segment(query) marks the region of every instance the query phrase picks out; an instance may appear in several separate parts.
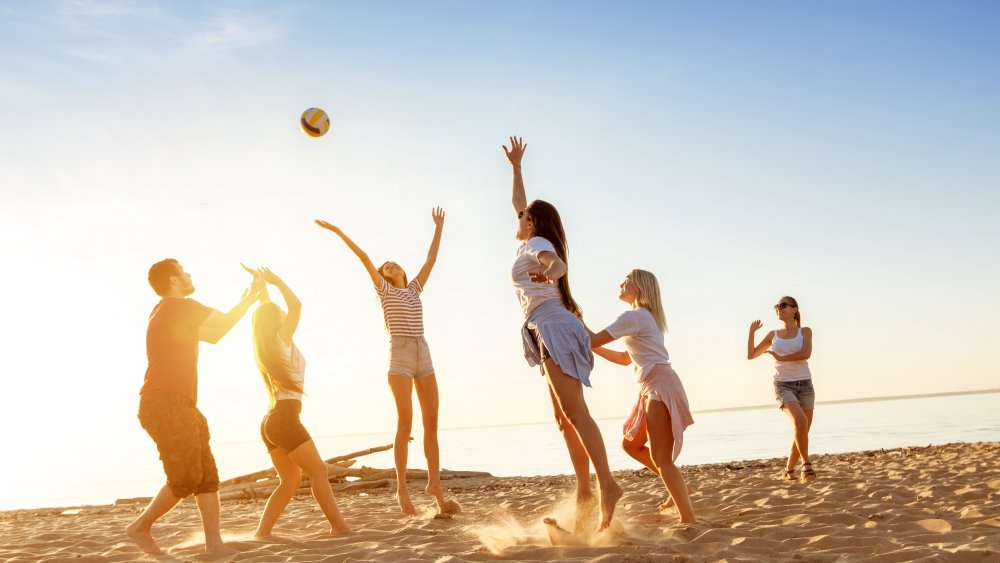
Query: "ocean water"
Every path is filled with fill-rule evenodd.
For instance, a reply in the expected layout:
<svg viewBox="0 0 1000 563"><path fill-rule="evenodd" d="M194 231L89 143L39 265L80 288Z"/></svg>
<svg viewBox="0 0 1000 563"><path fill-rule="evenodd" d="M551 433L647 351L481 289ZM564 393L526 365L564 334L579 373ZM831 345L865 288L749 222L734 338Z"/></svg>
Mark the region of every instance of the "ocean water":
<svg viewBox="0 0 1000 563"><path fill-rule="evenodd" d="M957 442L1000 441L1000 392L857 401L817 405L810 437L811 454L819 454ZM522 476L572 474L572 469L562 438L553 421L544 423L440 430L439 439L444 469L486 471L498 476ZM684 447L677 463L686 465L787 456L793 428L782 412L773 406L694 413L695 423L685 434ZM102 479L74 482L73 478L51 481L47 487L12 491L0 498L0 510L37 507L112 503L115 499L153 495L164 482L160 468L124 450L118 454L119 463L109 468ZM213 442L214 455L239 475L267 467L268 461L258 441L233 443ZM342 436L313 436L322 455L330 457L393 442L391 432ZM622 422L627 413L618 418L598 420L613 470L640 468L620 447ZM418 423L414 425L414 440L410 445L409 467L425 469ZM391 450L359 458L359 464L384 468L393 467ZM225 472L223 479L235 476Z"/></svg>

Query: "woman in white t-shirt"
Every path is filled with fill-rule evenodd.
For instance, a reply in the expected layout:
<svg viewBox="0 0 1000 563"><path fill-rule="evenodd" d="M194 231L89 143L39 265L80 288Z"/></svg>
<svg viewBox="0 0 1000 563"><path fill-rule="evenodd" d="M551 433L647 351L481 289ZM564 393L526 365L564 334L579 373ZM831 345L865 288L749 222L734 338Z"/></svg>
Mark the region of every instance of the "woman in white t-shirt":
<svg viewBox="0 0 1000 563"><path fill-rule="evenodd" d="M590 483L590 463L594 466L598 481L600 514L598 532L610 526L616 504L622 496L622 490L612 477L602 436L585 403L582 387L590 386L589 375L594 365L588 335L580 319L580 310L570 292L567 274L566 238L559 214L551 204L538 200L527 202L521 170L521 163L526 146L520 138L510 137L511 148L502 147L513 169L513 206L518 218L517 240L521 241L512 270L512 281L526 321L522 327L522 338L525 357L530 366L539 366L546 379L557 422L564 437L577 478L577 526L579 530L594 506Z"/></svg>
<svg viewBox="0 0 1000 563"><path fill-rule="evenodd" d="M816 475L809 458L809 433L813 419L815 396L810 370L807 361L811 356L813 332L810 328L801 326L801 317L797 302L793 297L783 296L774 307L775 313L784 328L768 332L760 343L755 346L755 334L762 326L760 319L750 323L747 359L751 360L767 353L774 357L775 363L773 387L776 405L792 420L794 428L793 440L784 473L784 479L796 480L795 470L799 459L803 462L801 482L815 481Z"/></svg>
<svg viewBox="0 0 1000 563"><path fill-rule="evenodd" d="M386 329L390 336L388 381L397 411L397 429L393 447L397 484L397 500L404 516L417 516L409 494L406 478L406 468L413 416L412 395L415 388L422 415L424 450L428 467L428 482L425 490L435 498L440 512L450 514L457 513L461 509L454 500L445 500L440 482L440 457L437 433L438 427L439 393L428 344L424 336L422 303L420 297L437 258L445 215L441 207L431 210L435 230L425 263L414 280L408 282L405 271L396 262L388 261L376 269L367 254L336 226L325 221L315 220L318 225L337 234L360 260L368 273L379 297L383 312Z"/></svg>
<svg viewBox="0 0 1000 563"><path fill-rule="evenodd" d="M301 412L305 369L305 360L293 340L301 313L301 302L284 282L266 267L258 271L248 270L279 289L288 309L287 313L269 299L266 289L261 293L260 304L254 313L252 322L255 358L269 397L269 410L261 424L261 436L279 478L279 484L269 497L254 535L258 537L270 536L275 523L299 487L303 470L309 476L313 495L330 524L332 536L351 531L339 511L328 480L328 468L299 418Z"/></svg>
<svg viewBox="0 0 1000 563"><path fill-rule="evenodd" d="M640 388L639 397L624 427L623 446L626 452L659 475L680 515L682 523L691 523L696 521L687 486L675 462L682 448L684 430L694 422L683 385L671 365L664 341L666 322L656 276L647 271L636 269L630 272L620 286L619 299L629 304L632 308L624 312L607 328L591 336L591 345L596 353L608 360L624 366L633 363ZM607 343L620 338L623 342L627 352L618 352L602 348ZM648 438L649 448L644 447Z"/></svg>

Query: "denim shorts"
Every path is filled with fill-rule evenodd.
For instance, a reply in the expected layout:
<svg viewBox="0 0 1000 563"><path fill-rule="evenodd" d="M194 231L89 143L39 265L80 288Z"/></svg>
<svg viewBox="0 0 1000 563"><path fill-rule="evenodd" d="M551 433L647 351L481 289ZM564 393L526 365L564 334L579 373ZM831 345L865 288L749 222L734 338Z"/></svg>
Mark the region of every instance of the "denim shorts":
<svg viewBox="0 0 1000 563"><path fill-rule="evenodd" d="M427 342L423 337L410 337L392 336L390 342L389 375L396 375L414 378L420 378L435 374Z"/></svg>
<svg viewBox="0 0 1000 563"><path fill-rule="evenodd" d="M811 378L801 380L784 382L778 381L773 381L773 387L775 400L780 409L785 403L792 402L798 402L802 409L810 410L815 408L815 393Z"/></svg>

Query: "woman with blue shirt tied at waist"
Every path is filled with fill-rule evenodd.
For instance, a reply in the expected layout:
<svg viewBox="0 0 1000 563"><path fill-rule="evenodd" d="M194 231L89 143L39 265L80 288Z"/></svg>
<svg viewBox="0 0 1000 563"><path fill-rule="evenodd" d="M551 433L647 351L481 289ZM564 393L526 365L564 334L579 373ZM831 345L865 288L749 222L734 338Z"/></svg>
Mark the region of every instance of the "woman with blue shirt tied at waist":
<svg viewBox="0 0 1000 563"><path fill-rule="evenodd" d="M611 475L606 450L599 428L591 416L584 399L583 386L590 387L589 376L594 364L588 334L579 317L582 312L570 293L567 275L566 238L559 214L551 204L538 200L527 202L521 170L521 163L526 146L520 138L510 137L511 148L503 147L513 171L512 203L518 219L517 239L520 243L512 270L512 281L525 318L522 334L525 357L530 366L539 366L546 380L556 419L567 446L577 479L577 511L576 526L579 530L593 506L593 494L590 488L590 463L594 465L599 487L600 531L609 527L622 490Z"/></svg>
<svg viewBox="0 0 1000 563"><path fill-rule="evenodd" d="M664 341L664 333L667 327L658 282L654 274L645 270L633 269L620 286L619 299L630 305L631 309L624 312L609 326L596 334L591 333L591 345L595 353L614 363L628 365L634 362L640 388L638 400L624 426L623 447L628 454L660 476L683 523L692 523L696 521L687 486L675 462L681 451L685 429L694 423L685 390L678 375L672 367ZM625 352L609 350L602 346L621 338L626 348ZM644 447L648 440L649 448Z"/></svg>
<svg viewBox="0 0 1000 563"><path fill-rule="evenodd" d="M774 307L774 311L785 328L768 332L760 343L755 346L755 333L763 326L760 320L753 321L750 326L748 342L748 361L758 357L766 352L775 358L774 390L775 401L794 424L794 437L784 474L785 479L796 481L795 469L799 459L803 462L801 482L815 481L816 475L809 458L809 432L813 419L815 394L807 361L811 355L813 334L810 328L801 326L801 318L797 302L794 298L784 295Z"/></svg>

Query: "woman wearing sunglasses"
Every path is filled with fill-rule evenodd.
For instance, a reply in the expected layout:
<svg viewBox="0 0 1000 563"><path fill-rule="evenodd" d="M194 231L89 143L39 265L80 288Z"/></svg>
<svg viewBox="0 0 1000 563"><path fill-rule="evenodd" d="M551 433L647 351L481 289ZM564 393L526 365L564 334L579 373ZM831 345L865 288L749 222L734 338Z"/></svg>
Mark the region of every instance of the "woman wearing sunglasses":
<svg viewBox="0 0 1000 563"><path fill-rule="evenodd" d="M810 328L801 326L801 318L797 302L794 298L784 295L774 307L775 314L785 328L768 332L760 343L755 346L755 333L763 326L760 320L753 321L750 326L748 342L748 361L767 353L775 359L774 390L776 402L794 424L794 438L783 476L789 480L796 480L795 470L799 459L804 463L800 481L808 483L817 477L811 465L808 452L809 432L813 418L815 394L807 361L811 355L812 343L812 332Z"/></svg>

